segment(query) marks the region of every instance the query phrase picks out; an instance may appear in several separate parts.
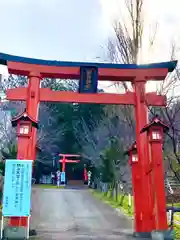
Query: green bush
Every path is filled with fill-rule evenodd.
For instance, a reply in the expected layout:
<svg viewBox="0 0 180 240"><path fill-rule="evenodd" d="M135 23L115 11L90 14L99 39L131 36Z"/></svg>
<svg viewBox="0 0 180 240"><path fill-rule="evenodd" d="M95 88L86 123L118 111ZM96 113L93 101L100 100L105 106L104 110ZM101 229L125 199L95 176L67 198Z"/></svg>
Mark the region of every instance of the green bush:
<svg viewBox="0 0 180 240"><path fill-rule="evenodd" d="M175 239L180 239L180 225L176 225L175 223L174 227L175 235Z"/></svg>

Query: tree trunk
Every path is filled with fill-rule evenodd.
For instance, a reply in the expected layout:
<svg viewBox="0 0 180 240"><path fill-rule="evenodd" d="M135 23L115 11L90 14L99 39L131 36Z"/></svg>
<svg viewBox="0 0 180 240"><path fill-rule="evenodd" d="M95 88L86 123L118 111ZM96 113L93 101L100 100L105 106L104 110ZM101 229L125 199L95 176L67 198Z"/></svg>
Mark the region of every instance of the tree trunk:
<svg viewBox="0 0 180 240"><path fill-rule="evenodd" d="M113 182L112 185L111 194L111 198L114 199L115 187L115 182Z"/></svg>
<svg viewBox="0 0 180 240"><path fill-rule="evenodd" d="M123 206L123 202L125 197L125 192L122 197L121 195L120 206Z"/></svg>
<svg viewBox="0 0 180 240"><path fill-rule="evenodd" d="M118 200L118 182L116 182L115 185L115 199L117 203Z"/></svg>
<svg viewBox="0 0 180 240"><path fill-rule="evenodd" d="M0 204L2 204L3 191L4 177L2 176L0 176Z"/></svg>

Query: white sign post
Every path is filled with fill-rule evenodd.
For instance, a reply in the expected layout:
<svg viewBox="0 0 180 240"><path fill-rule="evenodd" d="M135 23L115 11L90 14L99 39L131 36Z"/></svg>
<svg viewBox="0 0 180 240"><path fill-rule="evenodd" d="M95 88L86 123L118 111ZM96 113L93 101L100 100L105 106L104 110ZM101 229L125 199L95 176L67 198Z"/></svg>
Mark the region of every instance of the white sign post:
<svg viewBox="0 0 180 240"><path fill-rule="evenodd" d="M88 171L88 186L90 186L91 178L91 171Z"/></svg>
<svg viewBox="0 0 180 240"><path fill-rule="evenodd" d="M60 181L61 176L61 172L59 171L57 171L57 187L61 186L60 185L60 183L61 179Z"/></svg>
<svg viewBox="0 0 180 240"><path fill-rule="evenodd" d="M131 194L128 194L128 211L130 214L131 209L130 211L132 203L131 202Z"/></svg>

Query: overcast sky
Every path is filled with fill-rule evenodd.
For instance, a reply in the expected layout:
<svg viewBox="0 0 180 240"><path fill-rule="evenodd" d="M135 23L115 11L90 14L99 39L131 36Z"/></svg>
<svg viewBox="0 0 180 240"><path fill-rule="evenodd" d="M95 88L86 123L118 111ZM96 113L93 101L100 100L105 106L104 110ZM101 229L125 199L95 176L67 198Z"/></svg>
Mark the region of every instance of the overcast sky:
<svg viewBox="0 0 180 240"><path fill-rule="evenodd" d="M107 38L109 25L103 24L103 10L100 1L96 0L0 0L1 18L1 23L0 51L25 56L49 59L76 61L90 60L96 57L99 53L100 46L104 44Z"/></svg>
<svg viewBox="0 0 180 240"><path fill-rule="evenodd" d="M30 57L58 60L79 61L96 61L99 56L101 61L105 60L104 56L108 39L112 34L112 23L115 18L124 12L123 0L0 0L1 19L0 24L0 52L2 52ZM145 49L143 52L142 62L153 61L164 61L169 60L171 41L175 40L178 44L180 32L180 18L179 14L180 0L146 0L146 7L145 20L147 33L144 40ZM149 29L153 30L154 23L158 23L155 48L149 51L146 43L149 38ZM179 58L178 53L176 58Z"/></svg>

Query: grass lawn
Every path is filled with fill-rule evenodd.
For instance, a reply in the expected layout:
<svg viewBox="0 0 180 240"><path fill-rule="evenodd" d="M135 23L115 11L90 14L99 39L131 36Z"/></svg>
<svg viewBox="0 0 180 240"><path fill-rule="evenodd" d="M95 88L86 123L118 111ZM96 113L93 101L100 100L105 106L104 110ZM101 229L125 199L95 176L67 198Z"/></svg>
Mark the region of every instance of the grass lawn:
<svg viewBox="0 0 180 240"><path fill-rule="evenodd" d="M92 194L93 195L104 202L105 203L113 207L113 208L120 209L127 215L131 217L133 216L133 201L130 208L128 205L128 196L125 196L122 202L122 206L120 203L121 203L122 195L118 194L118 197L117 202L115 198L113 199L112 200L111 193L110 191L109 191L106 196L104 193L98 191L90 190L90 191Z"/></svg>
<svg viewBox="0 0 180 240"><path fill-rule="evenodd" d="M175 213L174 215L174 219L175 223L174 223L175 236L176 238L174 239L180 239L180 225L178 224L176 224L176 221L180 223L180 213ZM174 203L174 205L173 203L174 207L180 207L180 203ZM172 206L172 204L168 204L168 206Z"/></svg>
<svg viewBox="0 0 180 240"><path fill-rule="evenodd" d="M64 186L57 187L56 185L48 184L36 184L32 186L45 189L64 189Z"/></svg>

